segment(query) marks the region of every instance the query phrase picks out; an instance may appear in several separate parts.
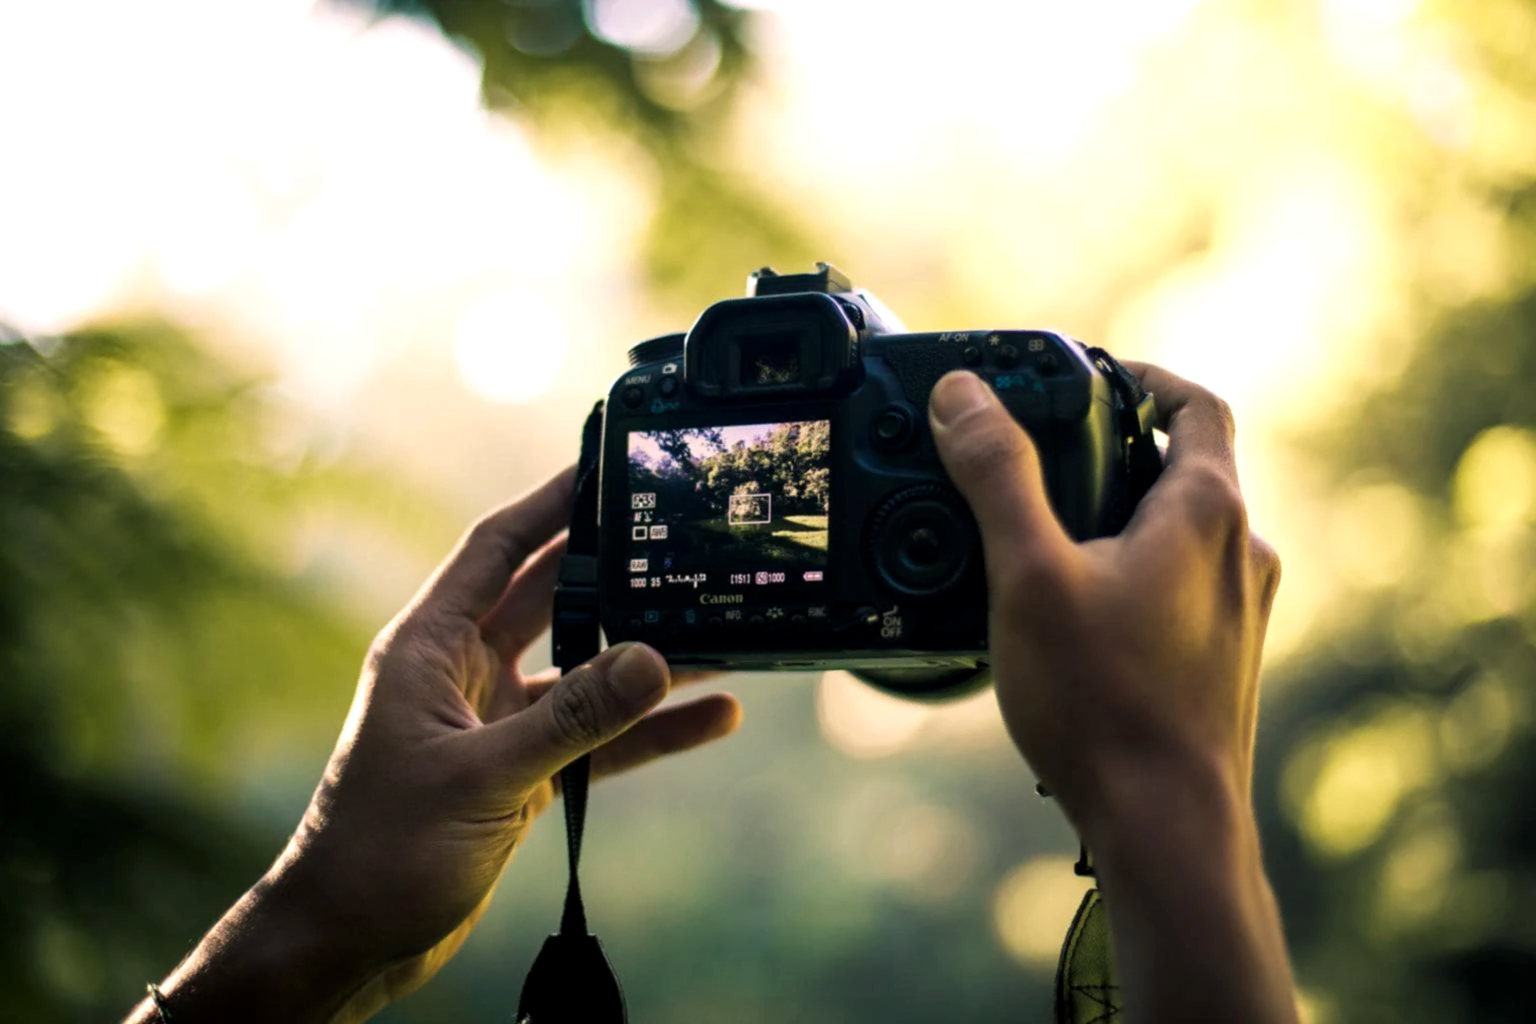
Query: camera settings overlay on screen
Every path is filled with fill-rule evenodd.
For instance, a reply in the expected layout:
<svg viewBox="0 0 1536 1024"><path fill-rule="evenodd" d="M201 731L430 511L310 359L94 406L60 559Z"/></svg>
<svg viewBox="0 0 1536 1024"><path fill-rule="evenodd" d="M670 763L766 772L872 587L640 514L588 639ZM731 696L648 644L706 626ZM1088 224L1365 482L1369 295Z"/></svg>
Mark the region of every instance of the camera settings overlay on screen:
<svg viewBox="0 0 1536 1024"><path fill-rule="evenodd" d="M830 464L830 421L813 420L629 432L628 437L629 540L628 575L630 589L768 590L784 585L824 583L827 564Z"/></svg>

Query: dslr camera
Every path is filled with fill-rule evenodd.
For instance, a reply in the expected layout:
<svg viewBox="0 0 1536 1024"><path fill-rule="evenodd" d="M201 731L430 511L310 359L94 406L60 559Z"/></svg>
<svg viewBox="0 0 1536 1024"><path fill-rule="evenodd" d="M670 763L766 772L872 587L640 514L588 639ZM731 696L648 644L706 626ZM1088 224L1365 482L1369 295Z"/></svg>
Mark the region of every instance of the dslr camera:
<svg viewBox="0 0 1536 1024"><path fill-rule="evenodd" d="M979 535L971 513L944 473L928 425L926 405L935 383L950 370L969 369L986 381L1035 441L1051 503L1068 534L1080 540L1117 533L1162 465L1152 435L1154 400L1109 354L1047 330L980 330L909 333L879 300L824 262L812 273L779 275L768 267L750 274L746 296L711 304L688 331L639 343L588 430L601 447L595 508L597 618L610 642L640 640L656 648L674 665L757 671L846 669L880 689L912 698L941 698L967 692L989 681L987 596Z"/></svg>

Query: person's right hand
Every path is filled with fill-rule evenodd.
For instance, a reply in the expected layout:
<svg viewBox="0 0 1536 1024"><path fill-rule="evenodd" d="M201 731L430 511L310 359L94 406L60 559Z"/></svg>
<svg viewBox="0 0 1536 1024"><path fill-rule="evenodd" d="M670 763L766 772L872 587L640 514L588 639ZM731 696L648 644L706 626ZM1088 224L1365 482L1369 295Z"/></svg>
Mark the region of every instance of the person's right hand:
<svg viewBox="0 0 1536 1024"><path fill-rule="evenodd" d="M1261 648L1280 573L1274 549L1249 531L1233 453L1233 417L1226 403L1202 388L1156 367L1127 363L1154 396L1170 442L1165 470L1120 535L1076 544L1064 531L1048 502L1035 446L987 386L969 372L950 373L934 390L930 410L936 442L947 470L975 513L983 540L990 600L989 640L999 703L1008 731L1042 783L1059 801L1098 862L1127 984L1139 1019L1289 1020L1294 1012L1278 919L1261 869L1250 795ZM1231 974L1220 981L1252 991L1235 992L1197 970L1204 955Z"/></svg>
<svg viewBox="0 0 1536 1024"><path fill-rule="evenodd" d="M1154 397L1170 441L1165 470L1120 535L1076 544L1061 527L1048 501L1034 444L985 385L971 374L951 374L935 390L932 407L936 440L946 468L976 515L985 548L990 602L990 638L998 700L1011 735L1040 778L1079 828L1092 833L1126 788L1137 789L1150 766L1199 786L1219 786L1233 796L1247 793L1251 773L1260 650L1280 571L1276 553L1248 529L1232 448L1233 420L1227 405L1213 394L1160 368L1130 364Z"/></svg>

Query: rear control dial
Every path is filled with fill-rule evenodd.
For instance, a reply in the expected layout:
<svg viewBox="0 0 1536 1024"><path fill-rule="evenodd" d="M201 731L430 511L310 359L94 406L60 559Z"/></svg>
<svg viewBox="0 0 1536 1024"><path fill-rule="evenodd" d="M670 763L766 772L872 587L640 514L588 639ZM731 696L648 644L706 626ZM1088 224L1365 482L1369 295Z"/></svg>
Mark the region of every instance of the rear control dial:
<svg viewBox="0 0 1536 1024"><path fill-rule="evenodd" d="M872 568L881 581L895 592L918 597L938 595L959 583L975 559L978 543L972 516L960 497L949 487L938 484L923 484L898 492L883 502L869 522L866 545Z"/></svg>

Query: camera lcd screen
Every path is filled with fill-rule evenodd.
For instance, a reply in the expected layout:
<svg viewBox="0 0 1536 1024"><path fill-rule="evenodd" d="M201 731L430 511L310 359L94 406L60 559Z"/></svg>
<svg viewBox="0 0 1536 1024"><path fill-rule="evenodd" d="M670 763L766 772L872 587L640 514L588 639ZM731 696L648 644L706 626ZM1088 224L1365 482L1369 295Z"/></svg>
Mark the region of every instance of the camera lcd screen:
<svg viewBox="0 0 1536 1024"><path fill-rule="evenodd" d="M801 335L798 331L743 335L737 339L740 357L741 383L746 386L771 386L800 383L801 377L800 342Z"/></svg>
<svg viewBox="0 0 1536 1024"><path fill-rule="evenodd" d="M631 589L735 591L768 598L772 590L786 585L823 583L828 563L830 460L830 422L822 420L630 432L628 436L628 580Z"/></svg>

